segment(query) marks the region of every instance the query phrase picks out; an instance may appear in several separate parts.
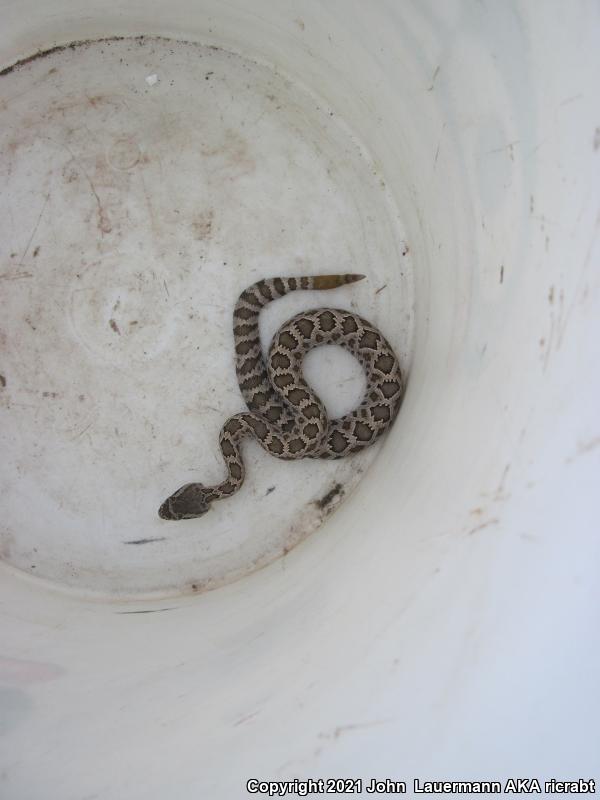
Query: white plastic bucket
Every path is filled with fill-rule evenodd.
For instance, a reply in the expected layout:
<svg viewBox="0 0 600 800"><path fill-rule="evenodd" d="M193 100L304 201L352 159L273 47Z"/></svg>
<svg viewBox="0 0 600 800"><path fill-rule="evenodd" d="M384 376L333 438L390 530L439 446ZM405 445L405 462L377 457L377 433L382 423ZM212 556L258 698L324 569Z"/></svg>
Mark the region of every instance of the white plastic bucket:
<svg viewBox="0 0 600 800"><path fill-rule="evenodd" d="M78 447L87 419L78 411L72 431L49 411L40 376L73 375L82 340L93 355L89 382L104 399L104 429L120 424L118 384L103 370L94 319L72 304L64 339L56 340L56 310L45 310L35 289L45 274L34 258L36 231L45 230L54 287L60 277L57 252L72 266L81 225L96 225L99 256L86 292L103 292L98 309L110 302L104 276L132 258L132 239L110 244L116 215L103 217L107 193L75 146L63 159L86 189L89 204L65 205L63 226L48 211L56 184L34 186L51 126L74 111L55 103L53 120L41 116L45 56L6 72L0 81L19 77L30 95L4 97L3 175L14 181L15 153L35 128L18 165L27 191L2 194L4 224L19 246L3 245L2 268L7 301L1 341L14 373L3 375L2 433L12 456L2 474L4 498L0 688L0 796L10 798L229 798L246 796L247 779L347 778L406 781L427 780L588 779L598 777L598 609L599 311L600 135L596 86L600 63L598 7L588 3L270 2L153 2L2 2L1 67L54 47L115 37L160 37L212 47L213 58L242 58L314 103L340 126L328 130L323 164L352 164L351 140L385 195L348 259L370 259L373 275L394 283L374 299L375 285L356 298L395 339L409 373L407 393L396 423L364 474L321 472L322 464L282 465L252 449L256 479L281 478L281 497L249 490L215 521L231 519L229 553L245 546L243 562L198 587L182 566L189 556L201 564L212 528L164 527L165 551L113 546L111 521L124 502L113 485L122 464L133 465L126 486L138 486L138 504L129 511L133 542L158 489L149 445L147 482L142 448L113 452L104 433ZM296 240L295 257L318 273L318 258L334 259L368 209L339 206L347 225L317 230L333 204L324 202L306 221L310 235ZM111 163L115 204L135 190L114 182L145 154L126 131L104 149L104 133L119 122L122 108L105 114L90 135ZM174 203L154 217L132 206L126 235L150 236L167 263L189 234L178 227ZM209 260L232 251L269 271L290 255L289 240L238 239L232 222ZM218 470L215 430L231 409L216 383L214 419L205 435L201 415L188 421L164 484L177 480L177 455L191 436L205 436L201 460L185 468ZM230 301L246 272L211 289L213 306L222 296L223 316L208 319L219 337L204 376L227 374ZM23 357L19 361L8 319L26 324L28 298L39 301L43 359L29 362L31 340L19 334ZM241 130L232 129L222 180L243 181L249 157ZM253 551L236 514L261 528L255 509L269 509L274 546ZM112 325L105 342L121 370L153 374L156 366L115 348ZM334 515L318 514L318 497L339 479L352 486ZM179 401L158 391L143 400L170 436L181 430L160 404ZM301 505L315 511L294 539L290 520L277 517L306 488ZM32 424L40 425L44 470L38 472L28 436ZM164 78L157 70L138 74L140 91L149 92ZM396 214L397 262L381 225ZM136 314L159 306L156 294L136 295ZM78 474L95 476L69 508ZM168 171L145 187L151 194L171 185ZM13 281L30 281L31 287L15 306ZM173 579L163 581L156 552L165 554ZM196 190L175 170L182 197ZM200 236L212 225L210 215L196 219ZM55 93L71 80L66 60ZM145 342L162 341L165 328L158 325ZM255 198L236 188L250 215ZM16 137L14 103L25 122ZM71 172L61 172L63 204ZM66 48L53 56L74 58L80 50ZM89 566L95 546L103 570ZM104 101L88 96L94 115ZM44 580L35 577L34 548ZM310 158L294 175L310 174ZM175 335L164 352L178 353Z"/></svg>

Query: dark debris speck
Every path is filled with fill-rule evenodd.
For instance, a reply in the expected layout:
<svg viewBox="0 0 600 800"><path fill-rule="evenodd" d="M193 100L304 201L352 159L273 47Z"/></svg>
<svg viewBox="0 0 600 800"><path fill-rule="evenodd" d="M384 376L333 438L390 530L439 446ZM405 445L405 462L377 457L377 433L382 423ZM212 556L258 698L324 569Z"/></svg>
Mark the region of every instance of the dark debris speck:
<svg viewBox="0 0 600 800"><path fill-rule="evenodd" d="M314 501L316 506L321 510L327 509L335 498L343 495L343 485L337 482L332 489L328 491L325 495L318 500Z"/></svg>

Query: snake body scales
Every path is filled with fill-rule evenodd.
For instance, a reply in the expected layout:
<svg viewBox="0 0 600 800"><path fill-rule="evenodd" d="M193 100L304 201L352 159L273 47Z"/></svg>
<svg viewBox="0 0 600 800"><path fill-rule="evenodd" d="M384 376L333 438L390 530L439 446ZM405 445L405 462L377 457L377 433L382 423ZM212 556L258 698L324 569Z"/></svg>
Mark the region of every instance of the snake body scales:
<svg viewBox="0 0 600 800"><path fill-rule="evenodd" d="M278 330L273 339L266 360L263 355L259 334L259 313L266 304L292 291L331 289L360 280L365 276L354 274L264 279L254 284L241 293L234 310L233 321L237 380L249 411L234 414L224 425L220 433L219 444L227 469L226 480L208 488L200 483L185 484L164 501L158 512L162 519L177 520L199 517L208 511L212 502L234 495L244 483L245 470L240 447L243 438L254 437L269 454L281 459L319 458L338 459L372 445L391 425L399 409L403 391L403 380L397 357L381 332L366 320L351 312L333 308L320 308L296 314ZM304 379L302 371L302 359L312 348L334 343L347 350L358 360L366 374L367 386L363 399L355 410L337 419L329 419L324 404Z"/></svg>

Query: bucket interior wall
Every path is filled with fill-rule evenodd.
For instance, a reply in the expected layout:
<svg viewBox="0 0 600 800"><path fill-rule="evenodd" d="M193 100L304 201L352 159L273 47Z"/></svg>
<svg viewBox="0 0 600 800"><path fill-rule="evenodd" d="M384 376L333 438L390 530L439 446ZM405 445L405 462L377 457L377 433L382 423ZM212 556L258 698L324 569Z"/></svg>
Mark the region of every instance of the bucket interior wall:
<svg viewBox="0 0 600 800"><path fill-rule="evenodd" d="M598 715L599 631L597 479L600 454L598 351L599 330L600 120L597 104L599 10L591 3L357 2L119 2L2 0L0 66L71 41L146 34L216 46L266 65L320 98L367 149L395 204L410 253L414 283L414 327L408 387L399 417L361 483L319 529L284 556L246 577L206 593L127 602L94 600L1 566L0 728L3 733L0 780L6 798L243 797L248 778L350 777L412 779L590 778L599 761L593 732Z"/></svg>

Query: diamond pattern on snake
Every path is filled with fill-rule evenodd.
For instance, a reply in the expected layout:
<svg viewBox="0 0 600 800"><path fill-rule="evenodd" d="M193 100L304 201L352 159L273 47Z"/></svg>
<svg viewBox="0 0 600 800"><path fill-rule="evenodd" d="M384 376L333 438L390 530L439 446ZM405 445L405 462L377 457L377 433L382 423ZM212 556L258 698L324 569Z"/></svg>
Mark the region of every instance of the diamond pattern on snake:
<svg viewBox="0 0 600 800"><path fill-rule="evenodd" d="M267 358L263 356L259 334L259 315L262 308L271 301L297 290L329 290L361 280L366 276L355 274L265 278L243 291L235 305L233 323L237 380L248 410L236 414L226 421L220 433L219 444L228 474L222 482L209 487L197 482L185 484L163 502L158 513L164 520L179 520L200 517L208 511L212 502L229 497L241 488L246 474L240 446L245 437L254 437L267 453L284 460L307 458L340 459L370 446L390 427L398 412L403 393L403 379L398 360L391 346L379 330L368 321L349 311L326 307L298 313L278 329L271 343ZM337 419L329 419L324 404L303 377L302 365L304 356L312 349L327 344L339 345L351 353L358 361L366 374L367 384L365 395L355 410Z"/></svg>

